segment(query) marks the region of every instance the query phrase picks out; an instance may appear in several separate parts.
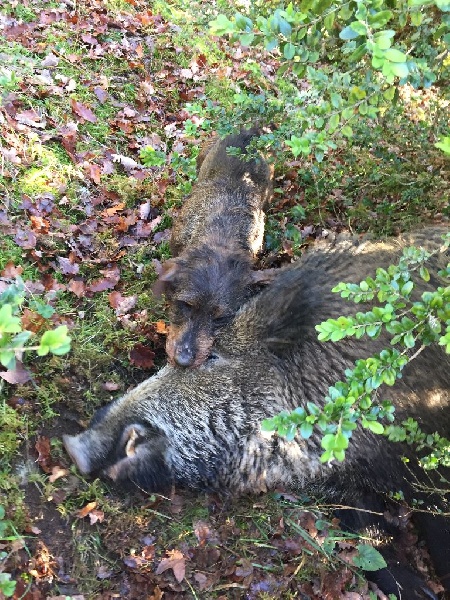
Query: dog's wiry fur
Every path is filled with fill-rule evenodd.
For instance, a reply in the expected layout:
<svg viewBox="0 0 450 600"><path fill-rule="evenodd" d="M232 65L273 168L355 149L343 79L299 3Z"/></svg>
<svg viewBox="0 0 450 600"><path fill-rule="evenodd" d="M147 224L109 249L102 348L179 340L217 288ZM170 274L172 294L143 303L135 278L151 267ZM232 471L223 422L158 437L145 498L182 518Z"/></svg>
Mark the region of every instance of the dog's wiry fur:
<svg viewBox="0 0 450 600"><path fill-rule="evenodd" d="M379 509L386 499L378 493L403 490L406 498L421 495L425 505L437 503L436 499L415 491L411 484L413 477L428 481L408 447L395 444L360 427L355 431L344 462L327 465L320 462L320 435L317 431L307 440L297 437L292 441L261 431L261 420L312 402L323 405L328 387L344 377L344 370L352 367L355 360L378 352L390 343L385 335L369 342L352 338L336 343L318 341L314 325L326 319L367 310L368 305L356 306L330 291L339 281L357 281L398 260L404 243L436 247L443 229L429 228L402 242L377 243L345 241L309 252L301 261L282 270L269 287L248 301L218 335L211 356L196 370L168 366L98 414L84 433L64 438L66 447L82 472L107 474L118 482L130 481L149 491L165 491L173 484L199 490L219 490L229 493L254 493L280 486L318 491L330 499L366 509ZM391 388L381 390L379 398L390 397L395 403L398 420L411 415L425 432L437 431L448 438L450 431L450 358L441 346L426 347L404 370L403 377ZM430 550L437 549L434 557L438 573L445 576L450 564L450 533L448 520L434 530L430 520L424 532L439 531L430 543ZM391 574L400 579L404 589L403 598L414 598L420 587L410 572L405 575L395 567L396 556L380 584L386 593L399 593ZM416 296L439 285L438 269L447 264L448 258L441 254L431 259L431 282L418 281ZM379 516L380 522L365 524L379 529L388 527ZM402 454L410 455L411 461L407 466L399 459ZM356 520L365 518L368 513L356 512Z"/></svg>
<svg viewBox="0 0 450 600"><path fill-rule="evenodd" d="M183 366L196 367L203 363L208 356L217 331L251 295L252 290L261 279L254 274L253 265L255 257L262 248L265 216L264 209L272 193L271 169L262 158L254 158L248 161L227 154L226 149L230 146L239 148L243 155L252 138L257 134L255 129L214 141L200 154L198 162L198 179L175 221L171 239L171 248L174 258L165 262L158 284L165 293L169 303L171 325L166 348L170 362Z"/></svg>

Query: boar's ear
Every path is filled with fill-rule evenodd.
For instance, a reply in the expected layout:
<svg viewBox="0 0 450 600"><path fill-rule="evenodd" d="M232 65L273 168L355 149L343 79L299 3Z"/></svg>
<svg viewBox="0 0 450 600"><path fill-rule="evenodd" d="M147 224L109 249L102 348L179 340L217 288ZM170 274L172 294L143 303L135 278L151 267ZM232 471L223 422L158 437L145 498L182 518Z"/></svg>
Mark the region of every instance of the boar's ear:
<svg viewBox="0 0 450 600"><path fill-rule="evenodd" d="M178 270L179 265L177 259L169 259L163 263L162 268L157 281L153 284L152 289L153 294L158 297L165 292L169 283L172 282Z"/></svg>
<svg viewBox="0 0 450 600"><path fill-rule="evenodd" d="M271 283L279 272L279 269L270 268L272 269L259 270L257 271L252 271L251 280L252 284L259 285L267 285Z"/></svg>
<svg viewBox="0 0 450 600"><path fill-rule="evenodd" d="M120 459L113 464L104 469L104 473L115 482L119 483L132 482L142 489L151 492L159 492L168 490L172 482L172 477L165 459L165 452L168 442L163 434L139 424L130 424L124 430L121 438L119 452Z"/></svg>

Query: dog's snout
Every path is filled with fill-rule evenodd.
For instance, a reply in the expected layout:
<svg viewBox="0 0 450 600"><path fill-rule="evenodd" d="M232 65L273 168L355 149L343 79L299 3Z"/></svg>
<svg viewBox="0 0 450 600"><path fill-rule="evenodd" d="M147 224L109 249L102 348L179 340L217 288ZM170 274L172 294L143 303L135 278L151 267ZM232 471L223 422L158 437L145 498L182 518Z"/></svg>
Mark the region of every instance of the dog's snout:
<svg viewBox="0 0 450 600"><path fill-rule="evenodd" d="M177 365L183 367L189 367L193 365L194 361L194 354L191 348L185 346L178 349L177 347L174 358Z"/></svg>

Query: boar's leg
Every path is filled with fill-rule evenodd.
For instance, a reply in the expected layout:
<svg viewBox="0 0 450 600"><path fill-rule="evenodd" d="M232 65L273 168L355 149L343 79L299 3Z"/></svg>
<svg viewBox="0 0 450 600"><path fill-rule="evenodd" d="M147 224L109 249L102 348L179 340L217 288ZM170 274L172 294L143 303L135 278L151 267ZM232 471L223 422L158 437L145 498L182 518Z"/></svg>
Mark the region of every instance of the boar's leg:
<svg viewBox="0 0 450 600"><path fill-rule="evenodd" d="M387 507L384 499L379 494L369 491L361 496L355 509L341 510L335 511L341 520L342 528L361 534L368 535L383 542L377 548L383 556L387 564L386 568L365 573L368 580L374 583L387 595L391 594L400 600L437 600L436 595L429 589L424 580L409 564L403 556L395 548L395 540L400 534L399 527L387 521L384 515Z"/></svg>
<svg viewBox="0 0 450 600"><path fill-rule="evenodd" d="M425 512L420 512L415 515L415 520L421 535L425 541L435 570L445 590L450 593L450 519L446 517Z"/></svg>

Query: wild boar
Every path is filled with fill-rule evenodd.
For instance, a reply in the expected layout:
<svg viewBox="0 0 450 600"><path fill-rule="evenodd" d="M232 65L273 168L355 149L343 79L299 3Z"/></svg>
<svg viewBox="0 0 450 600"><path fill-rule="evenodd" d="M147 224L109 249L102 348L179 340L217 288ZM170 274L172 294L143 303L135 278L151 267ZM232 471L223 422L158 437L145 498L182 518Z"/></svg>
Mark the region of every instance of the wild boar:
<svg viewBox="0 0 450 600"><path fill-rule="evenodd" d="M407 499L419 494L411 486L415 477L426 479L410 449L360 427L356 430L343 463L322 464L319 459L322 452L320 434L316 431L307 441L299 436L292 441L261 431L261 420L310 402L323 405L327 391L357 359L374 354L390 343L384 334L372 341L349 339L336 343L318 341L315 323L364 310L368 305L352 305L330 290L340 281L358 282L381 266L385 267L398 260L403 245L413 243L435 248L444 229L434 226L405 239L381 243L346 240L311 251L302 259L279 272L269 287L246 303L231 322L220 331L208 359L195 370L167 366L126 395L97 412L87 430L77 436L64 436L64 445L82 473L102 473L118 482L130 482L148 491L167 491L172 484L197 490L217 490L230 494L257 493L279 486L317 491L332 500L368 509L384 503L383 493L402 489ZM441 346L433 345L424 349L404 370L403 377L391 388L381 392L395 401L397 418L401 419L407 415L417 419L423 431L450 435L450 358ZM434 558L437 572L443 576L448 572L450 563L450 534L447 520L436 529L432 521L425 526L425 532L440 531ZM406 591L420 588L413 575L405 576L395 568L395 557L380 584L386 593L399 593L396 577ZM440 283L437 271L449 259L443 253L431 258L431 281L417 281L417 293L433 289ZM364 520L366 513L355 512L359 525L389 529L386 523ZM407 466L400 458L402 453L411 458Z"/></svg>

